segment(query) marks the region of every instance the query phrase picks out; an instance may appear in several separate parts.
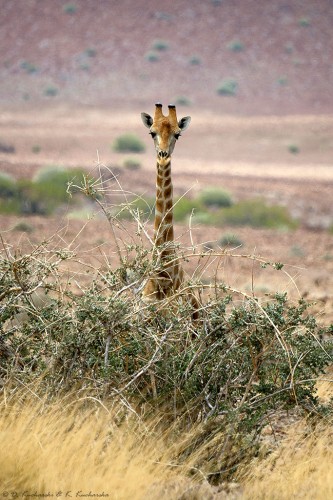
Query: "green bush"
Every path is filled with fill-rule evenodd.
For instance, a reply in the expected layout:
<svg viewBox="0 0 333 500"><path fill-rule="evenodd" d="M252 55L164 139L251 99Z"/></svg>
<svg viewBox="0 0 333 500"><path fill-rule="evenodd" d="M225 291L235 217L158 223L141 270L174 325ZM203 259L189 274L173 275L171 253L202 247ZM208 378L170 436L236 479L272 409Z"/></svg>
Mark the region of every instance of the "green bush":
<svg viewBox="0 0 333 500"><path fill-rule="evenodd" d="M53 85L48 85L44 90L44 95L48 97L53 97L57 96L59 91L58 88Z"/></svg>
<svg viewBox="0 0 333 500"><path fill-rule="evenodd" d="M225 247L229 246L238 247L243 245L243 243L241 239L236 235L233 233L226 233L221 237L219 241L219 245Z"/></svg>
<svg viewBox="0 0 333 500"><path fill-rule="evenodd" d="M0 172L0 198L9 198L13 197L17 195L17 184L15 179L10 175L6 173L2 172Z"/></svg>
<svg viewBox="0 0 333 500"><path fill-rule="evenodd" d="M199 199L202 204L207 207L212 208L230 207L232 204L232 199L229 193L218 188L210 187L203 190L202 191L199 196Z"/></svg>
<svg viewBox="0 0 333 500"><path fill-rule="evenodd" d="M292 154L298 154L300 151L300 147L295 144L290 144L288 147L288 151Z"/></svg>
<svg viewBox="0 0 333 500"><path fill-rule="evenodd" d="M131 220L139 215L139 217L145 220L152 220L154 216L154 211L155 199L153 198L140 197L132 200L127 204L116 208L114 212L117 218L120 219Z"/></svg>
<svg viewBox="0 0 333 500"><path fill-rule="evenodd" d="M22 221L20 222L18 222L13 228L14 231L16 231L30 233L34 231L34 229L32 225L26 222Z"/></svg>
<svg viewBox="0 0 333 500"><path fill-rule="evenodd" d="M158 39L160 40L155 40L152 45L152 49L154 50L161 51L166 51L169 47L169 43L164 40Z"/></svg>
<svg viewBox="0 0 333 500"><path fill-rule="evenodd" d="M59 205L71 201L71 198L67 192L68 182L79 183L85 172L83 169L78 168L66 169L62 167L53 166L43 168L37 172L33 180L33 183L29 186L26 185L25 188L28 192L27 198L30 198L30 201L34 201L32 212L37 213L49 214Z"/></svg>
<svg viewBox="0 0 333 500"><path fill-rule="evenodd" d="M201 208L200 203L196 200L191 199L184 197L182 197L174 202L173 213L175 222L180 222L185 220L189 218L194 211Z"/></svg>
<svg viewBox="0 0 333 500"><path fill-rule="evenodd" d="M195 56L193 56L189 59L189 63L192 65L201 65L201 61L200 57L193 55Z"/></svg>
<svg viewBox="0 0 333 500"><path fill-rule="evenodd" d="M0 213L33 214L47 215L53 212L55 208L64 203L68 203L74 201L67 192L68 182L80 183L79 182L85 172L81 169L68 169L53 166L44 168L37 172L33 180L25 179L21 179L17 182L9 176L5 174L0 174Z"/></svg>
<svg viewBox="0 0 333 500"><path fill-rule="evenodd" d="M217 93L220 95L227 96L233 96L237 93L238 85L237 81L233 79L225 79L225 80L221 82L217 89Z"/></svg>
<svg viewBox="0 0 333 500"><path fill-rule="evenodd" d="M159 59L159 55L154 52L150 51L145 54L145 59L150 62L157 62Z"/></svg>
<svg viewBox="0 0 333 500"><path fill-rule="evenodd" d="M193 221L194 224L207 225L214 225L218 224L218 220L215 213L212 213L203 209L194 212Z"/></svg>
<svg viewBox="0 0 333 500"><path fill-rule="evenodd" d="M88 57L92 58L96 56L97 52L95 48L89 47L91 48L87 48L84 52L84 54Z"/></svg>
<svg viewBox="0 0 333 500"><path fill-rule="evenodd" d="M309 18L305 17L302 17L299 21L299 23L298 24L303 27L307 27L310 26L311 22L310 22Z"/></svg>
<svg viewBox="0 0 333 500"><path fill-rule="evenodd" d="M191 105L191 100L184 96L177 96L173 101L176 105L189 106Z"/></svg>
<svg viewBox="0 0 333 500"><path fill-rule="evenodd" d="M90 65L87 63L84 62L79 65L79 69L83 71L89 71L90 69Z"/></svg>
<svg viewBox="0 0 333 500"><path fill-rule="evenodd" d="M129 170L136 171L134 170L139 170L141 167L141 162L134 158L129 158L124 161L124 167Z"/></svg>
<svg viewBox="0 0 333 500"><path fill-rule="evenodd" d="M305 301L290 304L286 294L277 294L263 303L251 295L240 299L227 290L223 283L214 283L215 295L204 302L199 322L194 323L191 318L191 308L186 298L143 307L138 298L138 291L150 270L150 252L139 246L127 248L121 265L99 270L95 277L81 284L79 294L72 293L67 279L63 280L60 270L63 260L70 269L72 252L65 248L50 249L40 243L30 255L8 255L4 251L0 256L1 291L0 300L2 343L0 361L0 373L8 395L19 387L33 387L34 395L42 394L46 401L59 394L71 406L73 399L73 388L81 401L95 400L99 405L120 401L132 414L143 405L151 413L154 408L159 410L158 426L182 425L188 436L201 422L200 433L195 432L195 440L183 441L177 464L204 441L209 457L205 465L195 461L195 469L204 470L206 476L214 475L214 480L235 476L244 456L257 456L261 430L275 414L280 416L289 411L319 416L329 414L330 406L319 405L316 392L316 379L332 361L332 339L333 327L321 327L309 313ZM31 300L36 291L46 298L41 301ZM184 283L185 291L192 284ZM176 295L185 293L181 288Z"/></svg>
<svg viewBox="0 0 333 500"><path fill-rule="evenodd" d="M283 76L282 76L278 78L277 83L281 86L286 86L288 84L288 80L287 77Z"/></svg>
<svg viewBox="0 0 333 500"><path fill-rule="evenodd" d="M294 47L292 43L287 43L284 48L286 53L290 54L294 51Z"/></svg>
<svg viewBox="0 0 333 500"><path fill-rule="evenodd" d="M37 72L37 67L33 64L28 61L23 61L20 66L21 66L21 68L25 70L28 74L32 74Z"/></svg>
<svg viewBox="0 0 333 500"><path fill-rule="evenodd" d="M5 199L0 197L0 213L5 215L16 214L21 214L21 204L18 198L19 197L9 198Z"/></svg>
<svg viewBox="0 0 333 500"><path fill-rule="evenodd" d="M63 11L67 14L75 14L77 10L77 5L73 3L68 3L63 6Z"/></svg>
<svg viewBox="0 0 333 500"><path fill-rule="evenodd" d="M12 144L8 144L8 143L1 140L0 141L0 152L2 153L11 154L15 153L15 148Z"/></svg>
<svg viewBox="0 0 333 500"><path fill-rule="evenodd" d="M291 218L286 208L284 207L274 205L269 207L264 201L258 199L252 200L244 200L231 207L224 209L221 215L221 223L239 226L247 225L254 227L264 227L274 229L281 229L285 228L289 229L293 229L297 227L296 221Z"/></svg>
<svg viewBox="0 0 333 500"><path fill-rule="evenodd" d="M242 52L244 49L244 45L241 41L237 40L236 40L229 42L228 46L227 46L230 51L237 52Z"/></svg>
<svg viewBox="0 0 333 500"><path fill-rule="evenodd" d="M119 152L141 152L145 151L145 146L143 142L136 136L133 134L128 133L130 134L125 134L119 137L114 141L113 146L112 146L114 151Z"/></svg>

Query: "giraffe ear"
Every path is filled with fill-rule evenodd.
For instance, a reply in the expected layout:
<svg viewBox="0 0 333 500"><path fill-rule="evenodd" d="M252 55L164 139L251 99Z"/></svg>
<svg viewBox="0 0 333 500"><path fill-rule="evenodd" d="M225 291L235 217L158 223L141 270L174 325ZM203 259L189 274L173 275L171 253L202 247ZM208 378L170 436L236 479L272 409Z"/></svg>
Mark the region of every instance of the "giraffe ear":
<svg viewBox="0 0 333 500"><path fill-rule="evenodd" d="M143 112L142 114L141 112L141 118L144 125L148 128L152 127L153 121L152 117L148 114Z"/></svg>
<svg viewBox="0 0 333 500"><path fill-rule="evenodd" d="M190 123L191 119L190 115L185 117L181 118L178 123L179 128L183 131L187 129Z"/></svg>

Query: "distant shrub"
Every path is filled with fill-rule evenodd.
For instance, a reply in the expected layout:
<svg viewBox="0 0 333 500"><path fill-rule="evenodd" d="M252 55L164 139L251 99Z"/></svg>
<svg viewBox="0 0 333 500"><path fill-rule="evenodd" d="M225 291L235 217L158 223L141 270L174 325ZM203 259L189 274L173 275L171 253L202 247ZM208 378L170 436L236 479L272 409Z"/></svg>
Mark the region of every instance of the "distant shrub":
<svg viewBox="0 0 333 500"><path fill-rule="evenodd" d="M2 153L11 154L15 153L15 147L11 144L9 144L5 142L0 140L0 152Z"/></svg>
<svg viewBox="0 0 333 500"><path fill-rule="evenodd" d="M227 47L228 47L229 50L235 52L240 52L244 50L244 45L241 41L237 40L234 40L230 42Z"/></svg>
<svg viewBox="0 0 333 500"><path fill-rule="evenodd" d="M141 168L141 162L134 158L129 158L124 161L124 167L129 170L133 170L131 171L137 170Z"/></svg>
<svg viewBox="0 0 333 500"><path fill-rule="evenodd" d="M135 213L139 213L141 218L146 219L152 219L154 214L154 209L155 199L151 198L140 197L133 200L128 204L121 207L117 207L117 215L116 213L117 218L121 219L130 220L137 215Z"/></svg>
<svg viewBox="0 0 333 500"><path fill-rule="evenodd" d="M298 154L300 152L300 148L296 145L294 144L290 144L288 147L288 151L293 154Z"/></svg>
<svg viewBox="0 0 333 500"><path fill-rule="evenodd" d="M67 186L69 182L79 183L85 173L84 169L78 168L72 168L68 169L56 166L49 166L39 170L34 177L33 183L42 196L51 197L49 198L60 203L68 200Z"/></svg>
<svg viewBox="0 0 333 500"><path fill-rule="evenodd" d="M46 215L52 212L54 206L53 197L52 199L53 193L51 193L51 199L49 190L45 196L40 191L35 183L30 180L26 179L22 179L18 181L18 195L13 204L13 208L17 214L34 215Z"/></svg>
<svg viewBox="0 0 333 500"><path fill-rule="evenodd" d="M75 14L77 10L77 5L73 3L68 3L63 6L63 11L67 14Z"/></svg>
<svg viewBox="0 0 333 500"><path fill-rule="evenodd" d="M1 198L0 196L0 213L5 215L16 214L21 214L21 203L18 197L8 198Z"/></svg>
<svg viewBox="0 0 333 500"><path fill-rule="evenodd" d="M169 47L169 43L164 40L158 39L160 40L155 40L152 45L152 49L154 50L161 51L166 51Z"/></svg>
<svg viewBox="0 0 333 500"><path fill-rule="evenodd" d="M200 203L196 200L191 199L184 197L183 197L174 202L173 213L175 222L180 222L185 220L190 217L193 211L196 210L200 209Z"/></svg>
<svg viewBox="0 0 333 500"><path fill-rule="evenodd" d="M22 221L20 222L18 222L13 228L14 231L18 231L23 232L30 233L34 231L34 229L32 225L26 222Z"/></svg>
<svg viewBox="0 0 333 500"><path fill-rule="evenodd" d="M288 84L288 80L287 77L283 76L282 76L278 78L277 83L281 86L286 86Z"/></svg>
<svg viewBox="0 0 333 500"><path fill-rule="evenodd" d="M194 212L193 221L195 224L206 225L213 225L217 224L217 221L216 214L203 210L199 210Z"/></svg>
<svg viewBox="0 0 333 500"><path fill-rule="evenodd" d="M304 17L300 19L299 20L298 24L303 27L307 27L310 26L311 23L309 19L310 18Z"/></svg>
<svg viewBox="0 0 333 500"><path fill-rule="evenodd" d="M0 173L0 213L9 214L13 213L18 214L34 214L47 215L53 212L55 208L64 203L69 203L73 201L67 192L68 183L79 184L85 171L79 168L66 169L61 167L53 166L44 168L37 172L33 180L27 179L21 179L16 181L5 173ZM72 188L71 192L75 195L76 191Z"/></svg>
<svg viewBox="0 0 333 500"><path fill-rule="evenodd" d="M52 85L48 85L44 90L44 95L48 97L53 97L57 96L59 91L58 88Z"/></svg>
<svg viewBox="0 0 333 500"><path fill-rule="evenodd" d="M212 208L230 207L232 204L232 199L229 193L218 188L207 188L203 190L200 194L199 199L204 206Z"/></svg>
<svg viewBox="0 0 333 500"><path fill-rule="evenodd" d="M300 246L296 244L290 248L290 253L292 256L299 257L303 257L305 256L305 252L303 248Z"/></svg>
<svg viewBox="0 0 333 500"><path fill-rule="evenodd" d="M159 59L159 55L154 52L151 51L145 54L145 59L150 62L157 62Z"/></svg>
<svg viewBox="0 0 333 500"><path fill-rule="evenodd" d="M10 175L6 173L2 172L0 172L0 198L10 198L16 196L17 192L17 187L16 180Z"/></svg>
<svg viewBox="0 0 333 500"><path fill-rule="evenodd" d="M91 58L96 56L97 52L95 48L89 47L91 48L87 48L84 52L84 53L86 56Z"/></svg>
<svg viewBox="0 0 333 500"><path fill-rule="evenodd" d="M225 79L225 80L221 82L217 89L217 93L220 95L227 96L232 96L236 94L237 93L238 85L237 81L233 79Z"/></svg>
<svg viewBox="0 0 333 500"><path fill-rule="evenodd" d="M116 139L113 145L113 149L117 152L141 152L145 151L145 146L143 142L136 136L132 134L124 134Z"/></svg>
<svg viewBox="0 0 333 500"><path fill-rule="evenodd" d="M291 217L285 207L274 205L269 207L263 200L257 199L252 200L245 200L231 207L224 209L220 219L222 223L238 226L246 225L254 227L264 227L273 229L284 228L292 229L296 228L297 224Z"/></svg>
<svg viewBox="0 0 333 500"><path fill-rule="evenodd" d="M285 52L289 54L291 54L294 50L294 48L292 44L291 43L287 43L284 48L285 48Z"/></svg>
<svg viewBox="0 0 333 500"><path fill-rule="evenodd" d="M22 61L20 67L25 70L28 74L32 74L37 72L37 67L33 64L28 61Z"/></svg>
<svg viewBox="0 0 333 500"><path fill-rule="evenodd" d="M48 183L52 184L56 186L60 185L61 187L65 186L66 187L69 180L73 178L77 178L82 176L85 171L80 168L67 168L60 166L54 165L44 167L37 171L34 177L33 181L40 184L44 183Z"/></svg>
<svg viewBox="0 0 333 500"><path fill-rule="evenodd" d="M233 233L226 233L221 237L219 241L219 245L224 246L224 247L229 246L238 247L243 245L243 243L241 239L236 235Z"/></svg>
<svg viewBox="0 0 333 500"><path fill-rule="evenodd" d="M176 105L190 106L191 104L191 100L184 96L178 96L180 97L176 97L173 102L175 102Z"/></svg>
<svg viewBox="0 0 333 500"><path fill-rule="evenodd" d="M32 151L35 155L36 154L40 153L41 149L42 148L38 145L33 145L32 147Z"/></svg>
<svg viewBox="0 0 333 500"><path fill-rule="evenodd" d="M201 64L201 60L200 57L193 55L195 56L193 56L189 59L189 63L192 65L199 65Z"/></svg>

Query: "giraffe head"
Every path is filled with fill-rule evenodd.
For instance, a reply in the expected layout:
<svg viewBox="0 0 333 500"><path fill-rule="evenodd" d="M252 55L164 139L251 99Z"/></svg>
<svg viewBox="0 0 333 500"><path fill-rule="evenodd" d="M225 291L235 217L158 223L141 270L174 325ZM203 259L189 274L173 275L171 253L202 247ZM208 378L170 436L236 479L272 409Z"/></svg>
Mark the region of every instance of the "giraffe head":
<svg viewBox="0 0 333 500"><path fill-rule="evenodd" d="M141 113L141 117L144 125L150 130L150 135L152 136L157 154L157 159L159 163L162 163L169 159L174 149L176 141L177 141L183 131L189 126L191 119L189 116L183 118L178 121L176 113L176 107L170 104L168 107L169 108L169 112L168 116L164 116L162 112L162 104L157 103L155 109L154 119L148 113Z"/></svg>

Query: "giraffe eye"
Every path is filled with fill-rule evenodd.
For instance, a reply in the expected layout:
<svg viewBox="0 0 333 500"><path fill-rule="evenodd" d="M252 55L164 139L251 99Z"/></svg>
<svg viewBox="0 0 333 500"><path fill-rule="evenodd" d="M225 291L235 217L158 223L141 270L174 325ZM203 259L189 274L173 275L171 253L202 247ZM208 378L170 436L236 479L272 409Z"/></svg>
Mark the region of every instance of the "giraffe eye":
<svg viewBox="0 0 333 500"><path fill-rule="evenodd" d="M149 132L152 138L154 139L155 138L157 134L154 132Z"/></svg>
<svg viewBox="0 0 333 500"><path fill-rule="evenodd" d="M180 131L178 134L177 132L174 136L177 141L181 135Z"/></svg>

